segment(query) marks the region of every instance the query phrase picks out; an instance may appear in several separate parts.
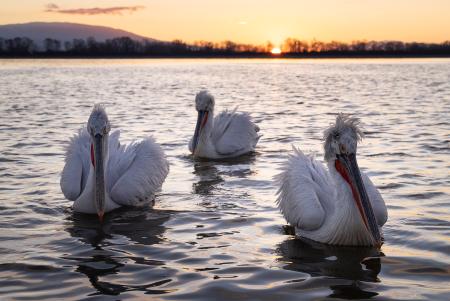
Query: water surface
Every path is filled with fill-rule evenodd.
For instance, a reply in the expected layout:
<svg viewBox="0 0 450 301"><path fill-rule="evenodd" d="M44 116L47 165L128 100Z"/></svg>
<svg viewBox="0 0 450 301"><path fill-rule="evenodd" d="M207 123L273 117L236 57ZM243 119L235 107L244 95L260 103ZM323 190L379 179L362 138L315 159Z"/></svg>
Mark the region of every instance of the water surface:
<svg viewBox="0 0 450 301"><path fill-rule="evenodd" d="M450 300L450 60L407 60L19 60L1 60L0 68L0 300L52 299L57 300L101 299L120 300L147 298L174 300L244 300L355 299ZM293 144L322 160L322 133L338 112L353 113L363 120L366 137L359 147L359 164L379 188L388 206L389 219L384 228L385 243L381 249L331 247L297 239L284 229L285 222L275 206L276 188L271 179L280 169ZM153 208L119 210L108 215L103 225L94 217L74 213L59 189L59 178L64 162L64 147L71 136L86 122L94 102L105 103L113 128L121 128L123 142L152 134L165 150L171 165L170 173ZM195 127L194 95L200 88L208 88L216 97L216 111L237 106L251 114L263 133L256 154L225 162L194 161L188 154L187 143Z"/></svg>

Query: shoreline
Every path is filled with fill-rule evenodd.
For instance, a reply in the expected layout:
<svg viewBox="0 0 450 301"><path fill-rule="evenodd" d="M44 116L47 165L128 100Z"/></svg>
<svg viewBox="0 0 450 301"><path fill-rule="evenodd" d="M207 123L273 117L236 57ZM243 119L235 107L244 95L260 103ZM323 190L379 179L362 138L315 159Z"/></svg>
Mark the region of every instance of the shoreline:
<svg viewBox="0 0 450 301"><path fill-rule="evenodd" d="M286 60L295 59L397 59L446 58L450 58L450 52L449 54L429 55L425 54L397 55L332 55L325 54L301 55L293 55L289 54L283 55L205 55L177 55L151 56L147 55L137 56L115 56L101 55L97 56L91 55L24 55L4 56L0 55L0 60L3 59L275 59L273 60L282 59L288 59Z"/></svg>

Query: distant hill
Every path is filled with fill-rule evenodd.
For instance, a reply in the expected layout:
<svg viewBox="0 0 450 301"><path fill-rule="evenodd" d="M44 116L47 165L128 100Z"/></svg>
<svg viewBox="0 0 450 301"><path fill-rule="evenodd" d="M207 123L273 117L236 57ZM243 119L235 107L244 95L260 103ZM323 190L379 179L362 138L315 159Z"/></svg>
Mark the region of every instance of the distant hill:
<svg viewBox="0 0 450 301"><path fill-rule="evenodd" d="M101 41L118 37L129 37L138 40L143 40L156 41L156 40L126 31L109 27L73 23L59 22L31 22L33 23L16 24L0 25L0 37L5 39L19 37L27 37L33 40L37 46L42 45L42 41L47 38L57 39L62 42L67 41L71 41L74 39L85 39L89 37L94 37L96 40Z"/></svg>

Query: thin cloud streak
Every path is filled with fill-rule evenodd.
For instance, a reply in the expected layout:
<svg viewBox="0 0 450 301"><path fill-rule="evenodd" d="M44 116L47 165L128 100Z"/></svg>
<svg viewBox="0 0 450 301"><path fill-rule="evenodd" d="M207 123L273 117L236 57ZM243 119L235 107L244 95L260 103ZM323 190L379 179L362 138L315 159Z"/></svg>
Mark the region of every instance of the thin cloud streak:
<svg viewBox="0 0 450 301"><path fill-rule="evenodd" d="M97 15L101 14L116 15L122 15L126 12L133 13L137 11L145 8L145 6L126 6L106 7L102 8L98 7L90 8L65 9L62 9L57 5L53 3L49 3L46 7L45 12L59 13L63 14L86 15Z"/></svg>

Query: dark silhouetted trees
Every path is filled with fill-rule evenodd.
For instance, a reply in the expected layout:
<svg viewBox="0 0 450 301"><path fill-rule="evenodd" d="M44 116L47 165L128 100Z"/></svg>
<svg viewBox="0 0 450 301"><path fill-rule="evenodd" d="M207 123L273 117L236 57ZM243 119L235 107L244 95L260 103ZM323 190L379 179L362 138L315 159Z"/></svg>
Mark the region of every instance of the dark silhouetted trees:
<svg viewBox="0 0 450 301"><path fill-rule="evenodd" d="M449 41L441 43L417 43L415 42L407 43L399 41L354 41L348 44L336 41L326 43L314 40L310 42L300 40L292 38L287 38L282 47L283 52L289 56L305 56L309 55L314 56L450 56Z"/></svg>
<svg viewBox="0 0 450 301"><path fill-rule="evenodd" d="M29 56L34 54L37 48L33 41L31 39L24 37L15 37L17 38L10 39L6 39L0 38L0 55L7 54L15 54L19 56Z"/></svg>
<svg viewBox="0 0 450 301"><path fill-rule="evenodd" d="M60 51L61 51L61 43L59 40L48 38L47 37L44 41L44 51L48 53L56 53Z"/></svg>
<svg viewBox="0 0 450 301"><path fill-rule="evenodd" d="M271 57L270 51L276 46L269 42L264 45L257 45L238 43L231 41L225 41L216 43L205 41L197 41L193 43L187 43L181 40L175 40L171 42L165 42L145 40L135 40L128 37L121 37L98 42L93 36L86 39L74 39L70 41L60 41L55 39L47 38L38 45L30 39L25 37L19 37L11 39L0 38L0 57L7 57ZM345 43L337 41L325 42L314 40L310 42L288 37L281 46L282 52L281 57L354 57L365 56L369 57L386 56L450 56L450 41L440 43L421 43L413 42L407 43L399 41L356 41L349 43Z"/></svg>

